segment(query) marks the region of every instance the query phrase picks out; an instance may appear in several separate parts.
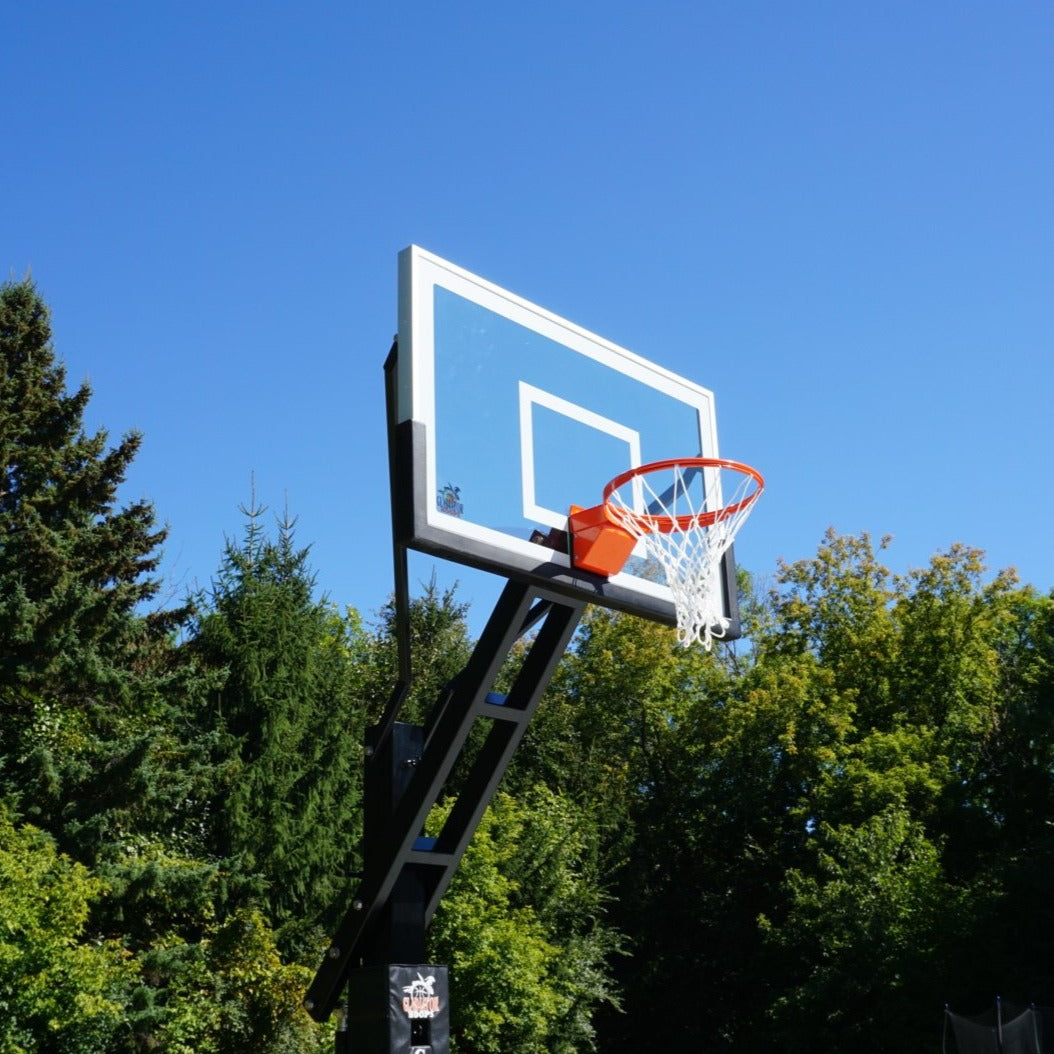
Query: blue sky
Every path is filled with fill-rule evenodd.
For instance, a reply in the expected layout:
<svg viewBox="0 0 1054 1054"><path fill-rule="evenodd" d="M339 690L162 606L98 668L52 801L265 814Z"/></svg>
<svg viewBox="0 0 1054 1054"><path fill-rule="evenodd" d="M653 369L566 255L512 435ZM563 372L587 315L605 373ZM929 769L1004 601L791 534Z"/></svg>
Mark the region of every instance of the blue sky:
<svg viewBox="0 0 1054 1054"><path fill-rule="evenodd" d="M53 310L57 349L75 382L92 382L91 426L146 435L125 497L149 496L171 529L164 568L172 595L209 583L255 482L258 500L296 515L322 589L337 603L375 612L391 589L382 367L396 324L396 252L413 242L715 391L722 454L758 465L770 486L736 547L740 563L766 578L779 560L812 556L826 529L894 536L889 562L905 571L959 540L986 550L992 569L1010 565L1043 592L1054 586L1051 400L1054 372L1054 5L1043 3L416 3L47 3L8 5L0 38L3 156L0 166L0 267L5 278L31 272ZM446 564L437 571L484 615L500 583ZM414 557L413 578L427 579L433 563Z"/></svg>

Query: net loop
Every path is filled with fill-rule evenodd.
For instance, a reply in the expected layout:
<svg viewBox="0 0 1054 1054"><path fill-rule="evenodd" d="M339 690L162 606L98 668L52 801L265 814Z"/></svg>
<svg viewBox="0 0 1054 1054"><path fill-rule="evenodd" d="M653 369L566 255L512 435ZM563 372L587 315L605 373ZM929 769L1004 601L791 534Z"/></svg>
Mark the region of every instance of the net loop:
<svg viewBox="0 0 1054 1054"><path fill-rule="evenodd" d="M764 488L764 479L755 469L738 462L713 458L686 458L655 462L627 471L610 482L604 491L604 506L607 517L641 542L648 556L661 567L676 606L678 642L684 646L700 642L708 651L729 629L721 588L721 562Z"/></svg>

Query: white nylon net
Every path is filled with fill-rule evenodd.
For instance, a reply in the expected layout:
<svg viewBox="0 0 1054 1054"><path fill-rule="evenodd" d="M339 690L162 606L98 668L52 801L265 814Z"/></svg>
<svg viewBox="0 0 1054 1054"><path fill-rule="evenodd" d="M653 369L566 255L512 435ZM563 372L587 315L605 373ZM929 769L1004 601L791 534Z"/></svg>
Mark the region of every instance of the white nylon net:
<svg viewBox="0 0 1054 1054"><path fill-rule="evenodd" d="M649 557L661 566L676 605L678 642L684 646L699 642L708 650L725 635L729 626L721 590L720 562L752 509L760 490L752 477L725 468L676 465L635 476L607 496L608 513L626 530L642 542Z"/></svg>

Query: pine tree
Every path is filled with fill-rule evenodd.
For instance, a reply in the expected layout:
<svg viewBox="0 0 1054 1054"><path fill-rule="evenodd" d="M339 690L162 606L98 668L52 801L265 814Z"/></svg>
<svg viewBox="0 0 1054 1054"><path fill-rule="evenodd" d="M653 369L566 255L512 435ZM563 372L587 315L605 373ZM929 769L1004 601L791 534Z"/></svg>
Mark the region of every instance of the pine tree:
<svg viewBox="0 0 1054 1054"><path fill-rule="evenodd" d="M260 521L263 509L247 509L248 523L242 544L228 543L221 570L189 648L209 667L226 671L222 686L211 693L201 723L213 728L227 743L217 760L218 783L210 811L212 853L241 877L260 876L267 890L257 904L276 922L331 924L343 909L350 872L359 859L363 714L361 685L364 678L363 642L356 614L342 616L329 602L314 599L314 576L307 564L308 550L295 546L292 520L283 520L276 540L268 538Z"/></svg>
<svg viewBox="0 0 1054 1054"><path fill-rule="evenodd" d="M187 609L142 615L140 609L157 595L158 547L165 537L150 503L136 500L120 508L117 493L140 446L140 435L132 432L110 449L106 432L86 433L83 416L91 394L87 383L69 393L65 368L52 349L48 309L30 281L0 286L0 792L6 791L26 818L54 834L63 850L89 865L118 825L114 810L149 807L155 783L146 760L170 682L187 674L171 668L171 631L187 614Z"/></svg>
<svg viewBox="0 0 1054 1054"><path fill-rule="evenodd" d="M86 434L82 420L91 392L87 382L68 394L65 368L52 351L48 309L30 281L0 287L0 691L6 712L25 710L44 695L68 708L121 699L142 662L142 649L166 630L181 613L133 619L137 607L155 596L159 583L154 576L165 531L156 525L153 505L140 500L118 509L116 493L140 447L141 437L132 431L110 450L106 431Z"/></svg>
<svg viewBox="0 0 1054 1054"><path fill-rule="evenodd" d="M439 589L434 573L420 595L410 599L408 617L412 672L411 684L399 711L399 721L425 724L434 705L449 684L465 667L473 650L467 622L468 606L457 598L457 588ZM371 677L366 689L370 718L379 719L399 678L397 650L397 618L395 600L392 596L379 613L379 621L371 640L373 649Z"/></svg>
<svg viewBox="0 0 1054 1054"><path fill-rule="evenodd" d="M91 389L67 390L65 369L52 350L48 311L30 281L0 287L0 816L11 815L8 835L27 819L39 830L32 860L21 851L9 856L0 883L18 938L0 957L14 971L0 992L9 1031L39 1020L41 1035L69 1027L77 1036L61 1040L61 1050L171 1049L226 1050L233 1035L239 1048L317 1050L321 1031L311 1026L298 1002L306 971L284 966L273 952L272 935L258 915L224 910L248 882L214 853L214 803L222 798L230 768L221 749L230 735L200 720L222 671L202 669L191 648L175 648L174 629L190 615L190 607L142 614L157 594L157 548L164 538L148 501L118 507L118 491L141 443L134 432L109 449L105 431L87 435L83 420ZM131 1046L113 1046L99 1030L122 1035ZM21 948L46 954L40 969Z"/></svg>

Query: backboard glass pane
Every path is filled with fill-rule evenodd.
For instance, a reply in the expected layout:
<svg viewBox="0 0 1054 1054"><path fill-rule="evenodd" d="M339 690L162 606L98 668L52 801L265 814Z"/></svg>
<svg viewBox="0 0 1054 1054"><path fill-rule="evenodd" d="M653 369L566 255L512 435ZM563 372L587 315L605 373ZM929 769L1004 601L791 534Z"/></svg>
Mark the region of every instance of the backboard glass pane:
<svg viewBox="0 0 1054 1054"><path fill-rule="evenodd" d="M565 528L570 507L598 505L605 484L618 473L647 462L682 456L718 457L712 392L414 246L400 254L400 301L395 428L413 426L415 441L413 524L404 543L513 576L534 577L575 589L577 583L592 600L631 610L668 620L673 610L667 588L638 560L631 560L625 571L605 582L573 568L565 550L538 543L538 535Z"/></svg>

